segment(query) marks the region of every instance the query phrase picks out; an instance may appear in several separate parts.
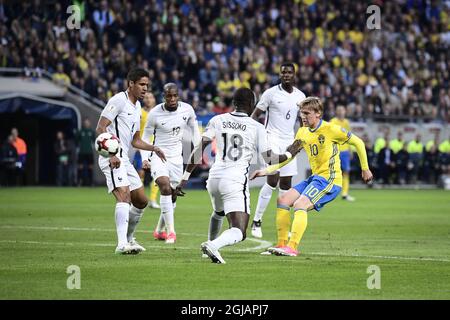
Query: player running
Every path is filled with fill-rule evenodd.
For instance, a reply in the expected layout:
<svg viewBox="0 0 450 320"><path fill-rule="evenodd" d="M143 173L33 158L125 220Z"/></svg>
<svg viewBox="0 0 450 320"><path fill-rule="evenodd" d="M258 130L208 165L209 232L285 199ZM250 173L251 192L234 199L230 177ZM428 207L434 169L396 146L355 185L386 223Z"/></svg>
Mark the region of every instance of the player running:
<svg viewBox="0 0 450 320"><path fill-rule="evenodd" d="M372 180L373 176L368 166L366 153L364 144L362 140L345 129L322 120L323 112L323 105L318 97L309 97L299 103L301 116L304 126L297 131L295 142L300 142L308 157L313 174L307 179L292 188L278 199L276 220L278 241L276 247L267 249L273 254L287 256L298 256L297 248L307 227L307 211L313 209L320 211L323 206L337 197L341 190L342 178L339 156L339 145L347 143L355 147L360 161L362 172L362 178L366 183ZM266 175L289 163L291 159L280 164L270 166L262 170L256 170L249 179ZM292 223L290 240L288 235L291 223L290 208L294 206L294 219Z"/></svg>
<svg viewBox="0 0 450 320"><path fill-rule="evenodd" d="M128 156L130 147L151 151L163 162L166 158L161 149L146 143L140 139L140 118L141 106L138 99L142 99L147 91L149 80L149 73L143 69L137 68L129 71L127 76L128 84L127 90L119 93L110 98L100 117L96 130L97 136L107 131L120 139L121 148L119 153L108 158L99 155L98 164L106 178L109 193L113 193L116 199L115 218L118 242L115 252L121 254L139 253L146 250L134 239L134 232L148 203L141 180L136 170L131 163Z"/></svg>
<svg viewBox="0 0 450 320"><path fill-rule="evenodd" d="M156 228L153 234L154 238L158 240L165 240L166 243L171 244L175 243L176 239L176 235L174 223L174 211L176 204L176 194L173 192L180 181L183 173L182 140L184 131L190 128L193 145L196 145L200 140L200 134L194 110L192 106L179 100L177 84L172 83L166 83L163 88L164 94L164 102L156 106L150 111L144 132L143 140L148 141L153 137L154 145L160 147L164 152L167 158L167 162L163 162L156 154L148 152L142 152L144 169L151 167L151 172L152 176L160 190L160 200L161 214Z"/></svg>
<svg viewBox="0 0 450 320"><path fill-rule="evenodd" d="M216 138L217 150L215 161L209 172L207 187L214 212L211 214L208 236L208 241L202 243L201 248L204 254L208 255L213 263L225 263L219 252L222 247L235 244L245 239L250 213L250 198L248 182L248 174L251 161L259 154L268 162L276 163L292 158L300 149L300 143L295 143L283 155L273 154L269 148L264 126L248 116L253 111L255 100L254 92L247 88L240 88L233 94L233 103L236 108L234 112L218 115L210 120L203 135L202 143L197 145L191 155L182 180L177 188L178 195L184 195L182 189L186 184L194 168L201 162L201 156L204 148ZM224 215L228 220L231 227L218 236L222 226Z"/></svg>
<svg viewBox="0 0 450 320"><path fill-rule="evenodd" d="M262 95L251 117L257 120L262 113L266 111L265 123L265 127L268 137L268 143L274 152L281 154L285 152L287 147L293 142L295 134L295 127L298 116L298 111L297 102L302 101L305 97L304 93L294 86L295 78L295 66L291 63L283 63L280 67L280 76L281 83L266 90ZM263 186L260 191L257 205L251 228L252 235L258 238L262 238L262 221L263 215L270 201L273 192L279 181L279 197L291 189L292 177L297 174L297 161L293 161L279 170L267 176L267 181Z"/></svg>

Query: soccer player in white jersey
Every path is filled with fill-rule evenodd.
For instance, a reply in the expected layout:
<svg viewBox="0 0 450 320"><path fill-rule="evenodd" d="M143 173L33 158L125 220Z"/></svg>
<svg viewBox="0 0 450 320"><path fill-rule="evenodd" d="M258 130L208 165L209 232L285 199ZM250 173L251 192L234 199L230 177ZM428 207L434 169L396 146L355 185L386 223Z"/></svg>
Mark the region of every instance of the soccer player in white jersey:
<svg viewBox="0 0 450 320"><path fill-rule="evenodd" d="M139 253L146 250L134 240L134 232L148 202L140 177L128 158L128 152L132 146L139 149L151 151L165 161L164 153L157 147L146 143L140 139L140 120L141 106L138 99L142 99L147 91L149 80L149 75L147 71L138 67L129 71L127 76L128 86L127 90L111 97L101 114L96 130L97 135L108 132L119 138L121 147L119 153L108 158L99 155L98 164L105 176L109 193L113 193L116 199L115 218L118 242L115 252L121 254Z"/></svg>
<svg viewBox="0 0 450 320"><path fill-rule="evenodd" d="M192 153L181 182L176 189L178 195L184 195L182 189L186 184L191 173L201 161L201 155L205 147L215 138L217 145L217 151L215 161L209 172L207 187L212 202L213 212L211 216L208 237L208 241L201 244L202 251L215 263L225 263L219 252L220 248L228 245L232 245L245 239L250 213L250 197L248 183L248 173L251 161L256 159L258 154L262 155L266 162L278 163L289 159L299 151L301 144L295 144L282 155L274 154L267 144L266 132L262 124L249 117L254 107L255 97L253 92L247 88L240 88L233 94L233 103L236 108L234 112L218 115L210 120L203 135L202 142L197 145ZM218 236L225 214L231 227Z"/></svg>
<svg viewBox="0 0 450 320"><path fill-rule="evenodd" d="M162 240L164 239L166 243L175 243L176 239L176 235L174 223L174 211L176 204L176 195L174 191L182 177L183 169L182 142L183 134L187 127L191 132L192 142L195 146L200 140L200 134L194 110L192 106L179 100L177 84L172 83L166 83L163 88L164 94L164 102L154 107L149 114L144 133L143 139L148 142L153 134L153 144L161 148L167 157L167 161L163 162L156 154L148 152L142 152L144 167L151 166L151 173L160 190L160 200L161 214L156 228L153 235L155 239Z"/></svg>
<svg viewBox="0 0 450 320"><path fill-rule="evenodd" d="M261 98L251 116L253 118L257 120L262 113L265 112L265 128L267 132L268 139L268 143L274 152L281 154L285 152L287 147L294 141L296 120L298 119L298 109L297 104L305 99L305 94L294 86L295 78L295 67L293 63L283 63L280 67L280 76L281 83L268 89L262 94ZM251 228L252 235L258 238L262 238L262 227L261 229L263 215L271 199L273 190L275 190L279 181L279 196L281 196L291 188L292 176L297 175L297 165L296 161L292 161L274 174L267 176L267 180L260 191L257 205Z"/></svg>

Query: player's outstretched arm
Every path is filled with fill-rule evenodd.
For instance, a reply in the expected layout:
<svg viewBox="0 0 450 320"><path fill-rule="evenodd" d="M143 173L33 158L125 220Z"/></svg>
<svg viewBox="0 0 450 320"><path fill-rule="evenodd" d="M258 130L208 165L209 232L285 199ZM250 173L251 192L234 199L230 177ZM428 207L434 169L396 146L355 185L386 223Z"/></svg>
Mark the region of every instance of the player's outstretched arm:
<svg viewBox="0 0 450 320"><path fill-rule="evenodd" d="M166 158L164 152L158 147L145 142L140 137L140 131L136 131L133 137L132 144L132 146L138 149L155 152L163 161L166 161ZM144 158L147 159L149 158Z"/></svg>
<svg viewBox="0 0 450 320"><path fill-rule="evenodd" d="M362 178L365 183L366 183L370 182L373 178L373 176L369 168L368 164L367 155L364 143L360 138L353 134L348 141L349 144L355 147L358 155L362 172Z"/></svg>
<svg viewBox="0 0 450 320"><path fill-rule="evenodd" d="M301 150L302 148L302 144L300 140L295 140L287 149L286 153L282 155L276 154L270 150L262 154L263 157L266 163L274 163L265 169L257 170L250 175L250 181L257 177L261 177L271 173L290 163Z"/></svg>
<svg viewBox="0 0 450 320"><path fill-rule="evenodd" d="M200 143L195 146L190 156L189 161L185 169L182 179L178 185L175 190L177 196L184 196L185 192L181 190L186 186L186 185L191 174L198 165L201 164L203 151L212 141L207 137L203 137Z"/></svg>

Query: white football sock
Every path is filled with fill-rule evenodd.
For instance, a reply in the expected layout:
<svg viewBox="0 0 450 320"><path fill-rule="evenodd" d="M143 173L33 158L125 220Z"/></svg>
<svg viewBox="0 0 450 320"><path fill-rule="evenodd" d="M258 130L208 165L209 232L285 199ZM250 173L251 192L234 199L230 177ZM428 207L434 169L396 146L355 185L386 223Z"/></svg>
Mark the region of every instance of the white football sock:
<svg viewBox="0 0 450 320"><path fill-rule="evenodd" d="M253 220L256 221L262 220L262 218L267 207L271 199L272 193L275 188L272 187L266 182L263 186L260 191L257 205L255 213Z"/></svg>
<svg viewBox="0 0 450 320"><path fill-rule="evenodd" d="M128 222L129 216L130 206L128 203L122 202L118 202L117 204L116 202L115 212L115 216L116 228L118 240L118 246L122 246L127 244L128 243L127 238Z"/></svg>
<svg viewBox="0 0 450 320"><path fill-rule="evenodd" d="M225 246L232 245L236 243L241 241L243 239L243 235L242 232L239 228L233 227L232 228L225 230L219 237L212 241L212 243L217 250Z"/></svg>
<svg viewBox="0 0 450 320"><path fill-rule="evenodd" d="M208 240L212 240L216 239L222 227L224 216L218 215L214 210L210 218L210 221L208 233Z"/></svg>
<svg viewBox="0 0 450 320"><path fill-rule="evenodd" d="M174 225L174 221L173 206L171 194L166 196L162 195L160 197L160 203L161 211L168 234L175 232Z"/></svg>
<svg viewBox="0 0 450 320"><path fill-rule="evenodd" d="M140 220L143 214L144 210L145 209L140 209L135 207L132 204L129 213L129 220L128 224L127 239L129 243L133 240L134 234L136 227Z"/></svg>

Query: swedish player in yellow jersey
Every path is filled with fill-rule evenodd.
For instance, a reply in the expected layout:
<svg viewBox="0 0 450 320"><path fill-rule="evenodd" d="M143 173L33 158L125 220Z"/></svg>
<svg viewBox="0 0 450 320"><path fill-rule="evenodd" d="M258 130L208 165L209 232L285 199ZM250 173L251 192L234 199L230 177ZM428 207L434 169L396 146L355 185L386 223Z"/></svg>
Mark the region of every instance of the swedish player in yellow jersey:
<svg viewBox="0 0 450 320"><path fill-rule="evenodd" d="M340 154L340 158L342 174L342 199L349 201L353 201L356 199L349 195L350 175L350 170L351 150L349 144L343 144L339 146ZM330 123L335 124L341 127L350 132L351 131L349 119L348 121L345 117L346 115L346 110L344 106L340 105L336 108L336 117L330 120Z"/></svg>
<svg viewBox="0 0 450 320"><path fill-rule="evenodd" d="M300 141L307 154L313 174L307 179L292 188L278 199L276 220L278 241L276 247L267 249L272 254L287 256L298 256L297 248L307 227L307 211L314 209L318 211L327 203L335 199L341 190L342 182L342 175L339 156L339 145L347 143L355 147L359 158L362 170L362 179L366 182L371 181L373 177L368 165L364 143L361 139L341 127L322 120L323 110L323 105L318 97L308 97L299 104L302 121L304 126L299 129L296 135L294 143ZM251 175L250 179L266 175L276 170L289 162L292 158L287 161L256 171ZM294 207L294 219L291 227L290 207ZM289 239L289 227L292 235Z"/></svg>

